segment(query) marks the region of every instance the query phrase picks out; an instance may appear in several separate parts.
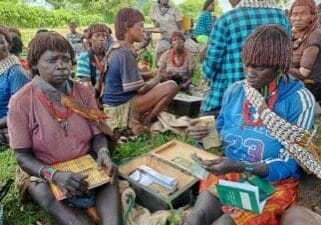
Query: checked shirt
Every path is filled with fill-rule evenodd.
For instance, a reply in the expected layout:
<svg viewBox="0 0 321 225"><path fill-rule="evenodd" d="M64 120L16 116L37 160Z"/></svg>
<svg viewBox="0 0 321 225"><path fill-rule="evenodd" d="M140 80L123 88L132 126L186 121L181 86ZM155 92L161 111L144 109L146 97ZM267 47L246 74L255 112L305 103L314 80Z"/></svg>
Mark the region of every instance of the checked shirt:
<svg viewBox="0 0 321 225"><path fill-rule="evenodd" d="M241 57L242 53L242 46L246 39L254 29L261 25L274 24L280 25L287 30L290 35L291 29L289 23L284 13L281 9L269 8L251 8L239 7L225 14L218 19L210 36L210 41L205 61L202 66L204 78L211 83L211 89L208 95L203 102L201 110L204 112L220 108L223 95L225 90L235 82L245 78Z"/></svg>

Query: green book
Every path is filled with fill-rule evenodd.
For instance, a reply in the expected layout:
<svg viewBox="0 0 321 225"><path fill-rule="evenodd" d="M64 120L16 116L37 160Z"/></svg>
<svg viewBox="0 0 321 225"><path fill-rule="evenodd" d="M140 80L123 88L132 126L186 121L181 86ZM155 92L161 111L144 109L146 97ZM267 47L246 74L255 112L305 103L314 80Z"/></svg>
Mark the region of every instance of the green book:
<svg viewBox="0 0 321 225"><path fill-rule="evenodd" d="M243 183L223 180L219 180L219 182L216 186L218 195L221 203L225 205L229 205L253 212L253 213L258 214L262 213L265 204L268 197L263 200L260 200L260 191L258 186L255 186L249 183Z"/></svg>

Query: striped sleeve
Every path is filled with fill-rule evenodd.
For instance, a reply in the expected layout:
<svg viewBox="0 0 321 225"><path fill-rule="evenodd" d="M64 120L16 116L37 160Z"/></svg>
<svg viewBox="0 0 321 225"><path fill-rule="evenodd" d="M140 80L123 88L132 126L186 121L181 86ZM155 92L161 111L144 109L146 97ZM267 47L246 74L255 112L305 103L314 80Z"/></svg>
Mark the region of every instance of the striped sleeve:
<svg viewBox="0 0 321 225"><path fill-rule="evenodd" d="M121 50L116 52L110 57L118 57L118 61L121 62L120 65L120 71L123 90L125 92L137 91L138 89L144 85L144 81L140 75L138 69L136 58L130 53L126 50Z"/></svg>
<svg viewBox="0 0 321 225"><path fill-rule="evenodd" d="M302 88L298 90L289 103L290 103L290 110L289 115L287 119L290 123L295 124L305 129L310 130L313 126L314 122L315 110L315 100L312 94L306 88ZM293 177L299 179L300 175L298 163L282 148L280 151L280 157L276 159L266 161L264 162L269 164L269 175L265 178L270 181L278 181L286 178Z"/></svg>
<svg viewBox="0 0 321 225"><path fill-rule="evenodd" d="M89 56L87 52L83 52L85 53L81 53L78 58L77 63L76 76L79 77L91 77L90 67Z"/></svg>
<svg viewBox="0 0 321 225"><path fill-rule="evenodd" d="M311 92L307 89L303 88L299 90L298 89L296 98L291 107L293 112L293 116L292 114L290 119L289 117L289 122L291 122L303 128L308 129L308 130L313 128L315 112L315 101L314 97Z"/></svg>

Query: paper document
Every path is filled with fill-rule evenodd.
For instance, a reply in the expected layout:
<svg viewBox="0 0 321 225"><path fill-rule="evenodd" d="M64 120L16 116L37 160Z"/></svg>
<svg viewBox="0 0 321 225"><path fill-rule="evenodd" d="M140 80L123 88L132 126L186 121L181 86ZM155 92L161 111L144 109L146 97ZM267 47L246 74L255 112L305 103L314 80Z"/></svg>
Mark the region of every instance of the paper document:
<svg viewBox="0 0 321 225"><path fill-rule="evenodd" d="M145 186L148 186L154 183L158 184L170 190L175 190L177 187L177 179L163 174L147 166L143 165L141 165L138 169L133 172L129 177L130 178L141 184Z"/></svg>

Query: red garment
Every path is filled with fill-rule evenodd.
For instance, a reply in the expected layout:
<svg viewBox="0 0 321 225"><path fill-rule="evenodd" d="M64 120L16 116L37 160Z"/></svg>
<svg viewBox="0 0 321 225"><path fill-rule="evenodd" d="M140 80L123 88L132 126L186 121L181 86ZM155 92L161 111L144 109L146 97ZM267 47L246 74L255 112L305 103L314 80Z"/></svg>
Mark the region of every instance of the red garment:
<svg viewBox="0 0 321 225"><path fill-rule="evenodd" d="M297 192L298 185L298 181L293 179L289 179L273 183L273 185L276 189L275 193L268 199L266 203L262 213L258 215L252 213L235 207L222 205L222 209L224 213L228 213L233 219L236 225L279 225L279 221L282 214L286 209L296 204L298 191ZM241 178L240 174L236 173L232 173L217 177L211 174L207 180L202 181L200 187L200 191L204 191L208 188L213 188L214 185L217 184L219 179L223 179L233 181L237 181Z"/></svg>
<svg viewBox="0 0 321 225"><path fill-rule="evenodd" d="M90 142L93 136L102 132L94 125L87 120L74 112L68 119L67 136L65 135L65 131L56 119L51 115L49 111L39 100L37 93L39 92L31 82L22 88L17 94L12 97L9 104L8 125L10 137L10 145L12 149L31 148L34 153L36 158L49 165L70 160L81 156L87 153L90 147ZM72 96L78 101L89 107L97 108L97 104L95 99L89 89L75 82L73 84ZM55 105L59 111L66 110L66 107Z"/></svg>

